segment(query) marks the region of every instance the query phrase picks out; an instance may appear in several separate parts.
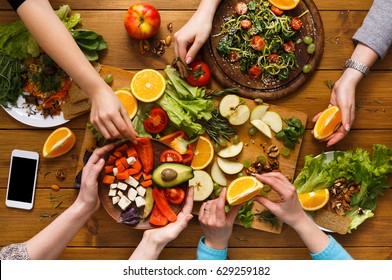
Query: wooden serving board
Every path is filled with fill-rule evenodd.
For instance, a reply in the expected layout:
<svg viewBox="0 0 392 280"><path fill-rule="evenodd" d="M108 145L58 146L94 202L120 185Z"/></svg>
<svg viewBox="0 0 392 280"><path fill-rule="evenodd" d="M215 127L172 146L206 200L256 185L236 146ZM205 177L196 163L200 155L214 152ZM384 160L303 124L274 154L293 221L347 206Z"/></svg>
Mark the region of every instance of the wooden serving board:
<svg viewBox="0 0 392 280"><path fill-rule="evenodd" d="M244 147L240 155L232 160L242 162L246 159L250 159L253 163L260 155L266 156L264 150L271 145L276 145L280 150L284 144L273 137L270 139L258 132L253 136L249 136L248 131L251 125L248 121L243 125L236 127L240 140L244 142ZM298 145L291 151L290 155L286 157L279 155L280 172L288 177L293 178L295 174L295 170L302 142L301 138ZM102 66L101 75L104 76L109 73L113 75L113 89L124 87L129 87L130 82L134 74L124 70L106 66ZM274 105L270 105L269 110L277 112L283 118L297 117L305 126L307 121L307 114L302 112ZM88 128L86 130L79 159L77 171L75 175L83 168L83 155L86 150L92 151L96 146L96 140ZM280 233L282 228L281 222L274 226L269 222L265 222L255 219L252 228L275 233ZM264 210L263 206L255 201L253 209L256 214ZM258 104L252 100L243 98L243 101L249 106L251 110ZM279 199L278 195L273 191L269 191L268 196L271 200L275 200ZM193 214L198 214L201 203L195 203L193 210ZM230 182L237 177L233 175L227 177ZM209 171L212 164L205 169ZM240 221L236 221L235 224L241 224Z"/></svg>
<svg viewBox="0 0 392 280"><path fill-rule="evenodd" d="M213 22L211 35L202 50L203 60L209 64L213 75L224 87L238 87L240 96L252 99L261 98L267 101L283 97L294 92L310 78L312 74L316 69L322 57L324 46L324 33L322 21L320 15L316 6L312 0L302 0L295 9L285 12L288 16L298 16L307 10L308 12L301 17L303 25L293 40L309 35L312 37L316 46L316 51L312 56L307 53L307 45L303 43L296 45L295 53L298 61L298 68L290 73L289 78L284 81L280 81L276 80L266 83L260 79L253 79L240 71L240 62L231 63L220 55L216 50L219 40L225 35L215 36L221 32L221 26L224 20L235 14L234 7L238 0L227 0L221 2L215 14ZM306 64L310 64L312 68L311 72L307 74L302 73L302 67ZM245 0L246 3L251 0Z"/></svg>

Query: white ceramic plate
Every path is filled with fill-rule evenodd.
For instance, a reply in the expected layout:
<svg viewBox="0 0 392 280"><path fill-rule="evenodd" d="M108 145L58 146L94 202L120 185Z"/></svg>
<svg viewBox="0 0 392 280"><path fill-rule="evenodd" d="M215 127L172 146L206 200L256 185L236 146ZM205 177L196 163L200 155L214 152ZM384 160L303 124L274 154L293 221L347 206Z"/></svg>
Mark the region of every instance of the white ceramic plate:
<svg viewBox="0 0 392 280"><path fill-rule="evenodd" d="M42 116L40 112L36 110L35 106L31 106L30 110L26 105L23 96L19 96L17 103L17 107L5 108L3 107L6 112L15 119L20 122L30 126L37 127L43 127L41 128L49 127L53 127L61 125L69 121L70 120L65 120L62 111L59 116L52 116L54 117L49 116L45 118ZM32 110L38 113L32 114L28 113Z"/></svg>

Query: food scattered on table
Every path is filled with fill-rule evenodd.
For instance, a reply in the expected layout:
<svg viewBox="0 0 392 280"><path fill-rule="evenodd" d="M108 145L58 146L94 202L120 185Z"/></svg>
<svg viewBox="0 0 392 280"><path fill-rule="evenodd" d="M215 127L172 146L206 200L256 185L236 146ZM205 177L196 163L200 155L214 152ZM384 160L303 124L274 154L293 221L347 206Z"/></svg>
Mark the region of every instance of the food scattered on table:
<svg viewBox="0 0 392 280"><path fill-rule="evenodd" d="M194 201L202 201L206 200L210 196L213 191L214 188L213 181L210 175L206 171L202 170L195 170L194 172L194 176L193 178L189 180L189 187L193 186L194 188Z"/></svg>
<svg viewBox="0 0 392 280"><path fill-rule="evenodd" d="M253 176L243 176L238 178L231 182L227 188L226 199L229 205L237 205L246 202L255 196L259 194L262 189L264 185L258 180Z"/></svg>
<svg viewBox="0 0 392 280"><path fill-rule="evenodd" d="M44 144L42 153L44 158L55 158L63 155L67 153L72 149L76 142L76 137L74 133L70 129L66 127L60 127L52 132L47 139Z"/></svg>
<svg viewBox="0 0 392 280"><path fill-rule="evenodd" d="M392 173L392 149L382 144L375 144L373 147L373 153L371 159L369 153L359 147L355 151L333 152L333 159L329 161L324 152L318 157L306 156L304 167L295 180L294 184L300 197L304 194L307 194L321 190L328 190L329 198L325 206L315 213L317 217L324 221L321 226L334 231L338 232L333 224L341 224L341 221L329 221L330 225L326 224L324 216L335 217L338 215L347 218L351 221L343 231L339 230L341 232L350 232L356 228L368 218L372 217L375 213L377 198L383 194L384 190L390 188L388 184L388 175ZM318 214L321 209L323 214Z"/></svg>
<svg viewBox="0 0 392 280"><path fill-rule="evenodd" d="M118 89L120 90L116 90L115 93L122 103L127 111L128 114L130 119L132 119L136 114L138 110L138 105L137 101L131 92L127 90L123 89Z"/></svg>
<svg viewBox="0 0 392 280"><path fill-rule="evenodd" d="M230 124L235 125L241 125L243 124L249 119L250 115L250 110L248 106L244 103L242 102L240 97L234 94L230 94L223 97L219 104L219 111L221 115L229 120Z"/></svg>
<svg viewBox="0 0 392 280"><path fill-rule="evenodd" d="M327 138L331 135L338 129L341 124L341 112L338 106L331 106L323 111L319 117L316 122L313 130L314 134L314 137L319 140L322 140Z"/></svg>
<svg viewBox="0 0 392 280"><path fill-rule="evenodd" d="M157 100L164 94L166 86L166 81L164 77L157 71L152 69L145 69L137 72L134 76L131 82L131 91L135 98L143 102L149 103Z"/></svg>
<svg viewBox="0 0 392 280"><path fill-rule="evenodd" d="M197 141L195 144L194 154L193 159L191 162L191 167L195 170L200 170L205 168L212 162L214 155L214 150L212 142L206 137L202 136L199 136Z"/></svg>

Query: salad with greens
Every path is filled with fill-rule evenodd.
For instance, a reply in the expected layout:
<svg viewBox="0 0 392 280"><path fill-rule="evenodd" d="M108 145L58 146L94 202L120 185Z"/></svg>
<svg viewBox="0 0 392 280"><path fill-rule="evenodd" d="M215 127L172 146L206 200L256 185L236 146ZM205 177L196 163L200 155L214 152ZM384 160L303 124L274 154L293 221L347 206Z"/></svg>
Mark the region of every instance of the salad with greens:
<svg viewBox="0 0 392 280"><path fill-rule="evenodd" d="M352 220L349 230L349 233L368 218L372 217L376 208L377 198L383 195L384 190L390 188L388 184L388 174L392 174L392 149L382 144L374 144L373 149L372 158L369 153L361 148L357 148L356 151L346 151L334 152L334 157L332 161L326 161L326 154L322 153L319 157L306 156L304 167L294 181L294 185L298 193L306 193L325 188L331 189L335 181L344 177L347 182L354 182L360 186L359 191L354 193L349 201L350 209L344 213L344 216Z"/></svg>
<svg viewBox="0 0 392 280"><path fill-rule="evenodd" d="M298 68L298 63L295 54L295 47L294 38L298 30L302 25L301 16L295 17L288 16L282 11L273 6L267 1L251 1L247 4L240 2L236 4L234 16L225 19L221 27L221 32L213 36L222 36L216 48L219 54L233 63L239 61L241 71L248 74L252 78L256 79L260 77L263 79L271 76L280 80L287 80L289 76L290 72ZM239 8L238 9L237 5L247 5Z"/></svg>

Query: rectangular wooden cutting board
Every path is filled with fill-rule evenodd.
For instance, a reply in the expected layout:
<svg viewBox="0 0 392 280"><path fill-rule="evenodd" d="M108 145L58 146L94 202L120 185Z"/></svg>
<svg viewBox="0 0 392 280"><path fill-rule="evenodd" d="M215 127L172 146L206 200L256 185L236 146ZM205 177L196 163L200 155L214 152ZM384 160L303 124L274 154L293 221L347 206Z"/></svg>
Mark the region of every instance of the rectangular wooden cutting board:
<svg viewBox="0 0 392 280"><path fill-rule="evenodd" d="M240 155L233 160L243 162L246 158L253 162L256 161L257 157L262 155L265 156L265 150L271 145L276 145L280 150L283 146L283 143L275 138L274 136L270 139L258 132L253 136L249 136L248 131L251 125L248 121L243 125L235 127L240 137L240 141L244 141L244 147ZM113 81L111 85L113 89L129 87L132 78L134 73L113 67L103 66L99 74L103 77L108 74L113 74ZM279 170L286 176L290 178L294 178L298 158L302 142L302 137L295 148L291 151L289 156L285 156L279 155ZM269 110L277 113L283 118L287 118L296 117L306 126L307 114L302 112L274 105L270 105ZM96 145L96 139L89 129L86 129L85 135L82 146L76 174L83 168L83 156L86 150L93 150ZM276 233L280 233L282 228L282 221L275 224L255 218L251 228ZM253 208L254 213L258 213L264 210L263 206L255 201ZM243 98L243 101L252 109L259 104L252 100ZM270 191L267 196L274 201L280 199L275 192ZM195 203L193 210L194 215L198 213L201 203ZM229 181L234 180L235 176L228 176ZM236 224L241 224L240 221L236 221ZM210 165L206 170L209 171Z"/></svg>

